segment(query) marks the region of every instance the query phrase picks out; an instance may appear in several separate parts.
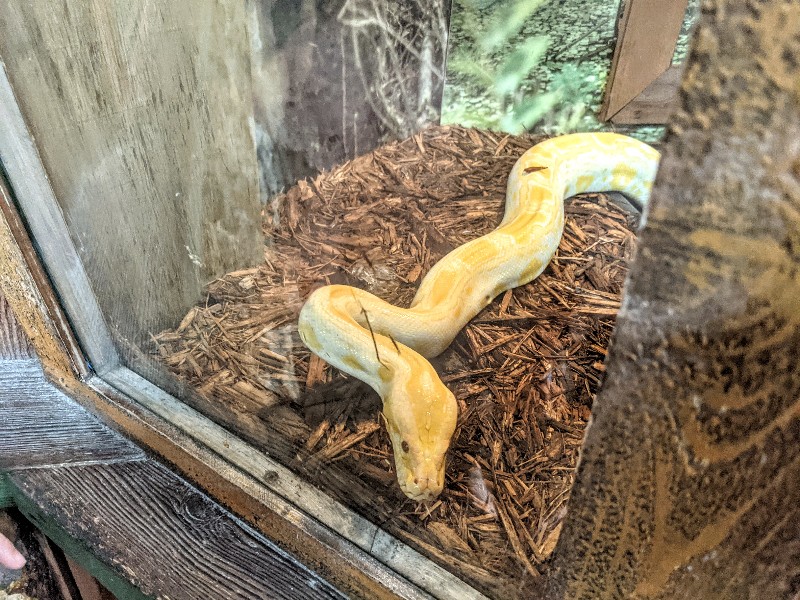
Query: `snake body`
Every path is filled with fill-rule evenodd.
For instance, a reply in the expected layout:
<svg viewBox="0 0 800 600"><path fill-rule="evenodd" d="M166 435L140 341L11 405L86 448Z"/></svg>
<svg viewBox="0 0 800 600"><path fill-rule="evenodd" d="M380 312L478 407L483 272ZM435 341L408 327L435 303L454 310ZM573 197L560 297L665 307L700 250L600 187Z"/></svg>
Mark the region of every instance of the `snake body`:
<svg viewBox="0 0 800 600"><path fill-rule="evenodd" d="M427 360L445 350L462 328L500 293L532 281L544 270L560 242L564 225L564 199L583 192L618 191L646 205L660 158L655 149L632 138L612 133L588 133L565 135L543 141L525 152L514 165L508 180L504 218L496 229L453 250L438 262L423 279L409 309L395 306L365 291L350 286L328 285L313 291L301 310L298 326L301 339L309 349L334 366L370 385L381 396L386 425L392 442L399 485L407 496L416 500L431 500L443 490L445 458L457 422L458 403Z"/></svg>

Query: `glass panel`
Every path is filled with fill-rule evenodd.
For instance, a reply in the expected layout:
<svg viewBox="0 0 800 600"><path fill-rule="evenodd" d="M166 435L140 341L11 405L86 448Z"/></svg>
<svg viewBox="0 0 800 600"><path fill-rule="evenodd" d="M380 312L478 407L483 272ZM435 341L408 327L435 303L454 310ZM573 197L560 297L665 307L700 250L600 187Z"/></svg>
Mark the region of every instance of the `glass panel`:
<svg viewBox="0 0 800 600"><path fill-rule="evenodd" d="M0 28L0 50L78 252L125 364L213 419L492 598L523 598L546 565L558 538L582 438L599 385L643 206L634 198L592 192L567 201L565 231L552 261L541 240L559 243L557 226L521 245L526 229L509 229L514 244L487 243L439 268L438 284L419 292L416 314L387 307L363 291L398 307L409 307L427 274L447 253L494 230L503 217L510 171L519 157L546 134L605 129L595 118L613 52L617 1L457 0L447 48L448 1L290 0L159 5L129 0L105 6L55 7L43 0L14 7ZM541 172L540 156L511 178L510 204L534 202L520 178ZM427 353L445 388L421 364L406 368L411 346ZM319 288L331 298L299 325L304 302ZM462 328L451 325L471 311L463 306L486 296L492 301ZM571 191L593 187L568 167L559 181ZM555 199L550 225L560 223L561 190L547 178ZM440 495L438 462L454 429ZM629 129L645 140L658 140L661 128ZM373 390L399 380L385 404ZM408 402L398 389L425 388L426 392ZM329 365L338 360L342 369L361 373L363 381ZM350 319L351 326L331 329L328 324Z"/></svg>

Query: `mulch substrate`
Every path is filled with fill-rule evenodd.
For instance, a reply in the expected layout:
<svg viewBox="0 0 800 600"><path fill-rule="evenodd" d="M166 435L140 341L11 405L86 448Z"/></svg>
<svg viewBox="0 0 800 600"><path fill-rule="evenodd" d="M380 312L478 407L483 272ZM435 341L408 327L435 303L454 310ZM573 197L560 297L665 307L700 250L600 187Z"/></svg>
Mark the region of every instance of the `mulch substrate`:
<svg viewBox="0 0 800 600"><path fill-rule="evenodd" d="M396 304L408 306L423 275L452 248L492 230L501 220L508 174L517 158L540 138L508 135L455 127L432 127L402 142L391 143L310 180L302 181L275 200L264 212L265 262L257 267L228 274L209 284L207 300L190 311L176 329L154 335L154 352L173 373L231 411L253 411L289 441L292 452L280 458L345 504L363 511L374 507L383 527L492 595L522 598L526 587L546 566L561 528L587 419L605 370L603 364L621 299L622 287L635 246L635 217L602 194L589 194L567 201L565 233L555 258L537 281L502 295L464 329L449 349L433 362L461 404L459 422L449 458L446 490L430 505L407 501L395 483L390 442L381 422L378 396L361 383L343 375L304 349L296 332L297 315L304 299L317 286L342 282L368 290Z"/></svg>

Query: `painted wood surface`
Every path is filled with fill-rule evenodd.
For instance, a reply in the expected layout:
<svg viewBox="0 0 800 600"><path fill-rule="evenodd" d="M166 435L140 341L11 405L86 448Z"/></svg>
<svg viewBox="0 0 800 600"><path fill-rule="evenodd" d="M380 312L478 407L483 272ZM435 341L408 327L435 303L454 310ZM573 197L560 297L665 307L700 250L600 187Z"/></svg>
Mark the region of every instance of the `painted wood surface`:
<svg viewBox="0 0 800 600"><path fill-rule="evenodd" d="M258 447L264 447L267 440L281 440L281 433L266 426L262 421L257 433L249 420L237 419L237 435L233 435L219 424L228 413L221 411L215 415L218 422L214 422L127 369L121 368L104 375L104 381L91 381L101 390L123 392L183 431L190 431L195 438L230 463L223 470L228 471L232 467L268 484L270 490L289 502L321 527L315 526L313 532L322 543L330 544L332 552L346 552L346 544L337 544L330 532L334 532L395 572L379 575L370 560L360 563L365 576L381 576L383 585L408 600L428 598L424 590L439 599L486 600L483 595L452 573L424 556L384 529L387 513L377 512L377 506L364 506L357 512L335 500L325 493L309 485L306 480L276 460L275 446L270 445L267 453L243 441L256 438ZM356 484L338 473L330 473L324 479L326 485L341 485L348 480L351 487ZM403 578L420 588L397 585ZM296 519L285 510L281 513L288 519ZM261 502L271 504L262 493Z"/></svg>
<svg viewBox="0 0 800 600"><path fill-rule="evenodd" d="M121 345L135 344L174 321L199 299L203 284L218 274L258 262L261 248L256 157L250 123L252 97L249 73L250 57L244 3L203 0L183 3L117 2L54 3L38 0L6 5L0 25L0 52L19 104L36 143L48 177L107 320Z"/></svg>
<svg viewBox="0 0 800 600"><path fill-rule="evenodd" d="M796 82L800 81L800 13L793 2L743 3L732 0L706 0L684 80L681 107L669 132L639 252L632 268L610 355L605 386L595 403L566 522L555 553L557 573L551 584L551 596L563 598L797 598L800 567L800 377L796 365L800 344L800 96Z"/></svg>

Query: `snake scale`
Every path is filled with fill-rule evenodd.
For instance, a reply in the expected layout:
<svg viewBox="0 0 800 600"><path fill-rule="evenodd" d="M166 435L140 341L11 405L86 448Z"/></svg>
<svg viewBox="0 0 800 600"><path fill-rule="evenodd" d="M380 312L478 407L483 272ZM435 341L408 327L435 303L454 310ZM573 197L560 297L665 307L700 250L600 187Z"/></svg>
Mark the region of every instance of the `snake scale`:
<svg viewBox="0 0 800 600"><path fill-rule="evenodd" d="M313 352L337 368L367 383L381 396L383 412L393 448L399 485L408 498L420 501L435 499L444 487L445 456L457 425L458 402L426 358L437 356L446 349L461 329L499 294L532 281L544 270L559 245L564 225L564 199L583 192L618 191L646 205L657 169L660 153L640 141L615 133L578 133L548 139L527 150L514 165L508 180L504 218L494 231L458 247L436 263L422 281L409 309L395 306L361 289L340 285L321 286L310 295L300 313L298 327L302 342Z"/></svg>

